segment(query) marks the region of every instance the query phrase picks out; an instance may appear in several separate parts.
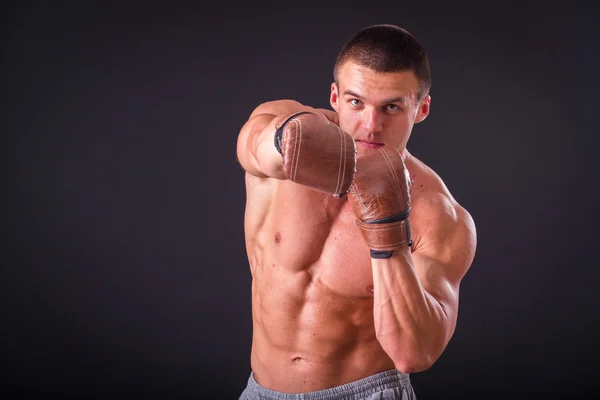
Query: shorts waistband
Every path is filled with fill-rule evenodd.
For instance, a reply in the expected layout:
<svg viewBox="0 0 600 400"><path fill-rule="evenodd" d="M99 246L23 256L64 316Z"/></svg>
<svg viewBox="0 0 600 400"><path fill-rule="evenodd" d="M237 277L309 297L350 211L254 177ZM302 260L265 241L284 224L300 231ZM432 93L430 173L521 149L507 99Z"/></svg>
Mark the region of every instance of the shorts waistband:
<svg viewBox="0 0 600 400"><path fill-rule="evenodd" d="M395 369L391 369L356 381L328 389L304 393L292 394L280 392L268 389L260 385L254 378L254 374L251 373L244 394L248 398L266 400L333 400L342 398L350 400L357 400L365 398L372 394L388 389L407 387L411 387L409 375L401 372Z"/></svg>

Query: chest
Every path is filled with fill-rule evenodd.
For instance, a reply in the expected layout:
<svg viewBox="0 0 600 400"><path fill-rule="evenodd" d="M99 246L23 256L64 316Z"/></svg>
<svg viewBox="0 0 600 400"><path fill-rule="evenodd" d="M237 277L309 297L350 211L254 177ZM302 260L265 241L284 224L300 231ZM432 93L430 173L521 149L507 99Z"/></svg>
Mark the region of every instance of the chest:
<svg viewBox="0 0 600 400"><path fill-rule="evenodd" d="M321 255L318 272L324 284L333 291L342 295L354 297L371 297L373 293L373 281L371 260L368 246L365 243L356 225L356 219L351 208L344 206L332 224Z"/></svg>
<svg viewBox="0 0 600 400"><path fill-rule="evenodd" d="M372 269L369 251L356 225L356 218L348 201L320 195L311 191L300 195L296 194L292 199L283 196L273 205L271 234L278 267L287 269L291 272L309 271L313 280L317 280L332 291L342 296L355 297L371 297L373 293Z"/></svg>

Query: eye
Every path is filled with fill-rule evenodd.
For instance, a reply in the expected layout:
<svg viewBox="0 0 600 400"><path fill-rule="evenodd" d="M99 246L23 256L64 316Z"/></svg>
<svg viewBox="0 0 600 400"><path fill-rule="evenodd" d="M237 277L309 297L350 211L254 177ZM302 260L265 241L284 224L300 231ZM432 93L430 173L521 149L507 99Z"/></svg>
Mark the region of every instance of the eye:
<svg viewBox="0 0 600 400"><path fill-rule="evenodd" d="M386 106L386 110L395 112L396 111L400 111L400 107L395 104L389 104Z"/></svg>
<svg viewBox="0 0 600 400"><path fill-rule="evenodd" d="M357 99L351 99L349 102L352 106L357 107L361 105L361 101Z"/></svg>

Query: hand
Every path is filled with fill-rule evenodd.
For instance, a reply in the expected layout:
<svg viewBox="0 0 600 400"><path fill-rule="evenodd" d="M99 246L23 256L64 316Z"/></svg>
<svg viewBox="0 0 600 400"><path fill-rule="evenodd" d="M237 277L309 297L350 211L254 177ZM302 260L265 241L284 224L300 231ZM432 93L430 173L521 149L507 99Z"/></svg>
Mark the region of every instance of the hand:
<svg viewBox="0 0 600 400"><path fill-rule="evenodd" d="M283 167L286 178L319 191L331 194L335 197L341 197L346 194L353 180L356 169L356 145L351 136L341 130L338 125L328 120L324 115L310 112L301 112L289 115L282 116L276 124L275 145L283 158Z"/></svg>
<svg viewBox="0 0 600 400"><path fill-rule="evenodd" d="M372 258L389 258L395 249L405 246L412 246L409 221L410 205L410 193L411 181L410 176L399 151L390 147L384 147L368 153L357 160L357 169L354 180L348 194L349 200L357 217L357 224L366 242L370 246Z"/></svg>

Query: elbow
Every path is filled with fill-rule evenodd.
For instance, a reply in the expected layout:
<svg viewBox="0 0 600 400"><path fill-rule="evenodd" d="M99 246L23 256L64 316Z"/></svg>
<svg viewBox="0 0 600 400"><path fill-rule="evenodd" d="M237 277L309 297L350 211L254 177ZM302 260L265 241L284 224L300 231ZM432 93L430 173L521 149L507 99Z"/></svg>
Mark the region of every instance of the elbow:
<svg viewBox="0 0 600 400"><path fill-rule="evenodd" d="M393 358L394 363L396 369L403 373L409 374L414 373L422 372L430 368L435 362L435 358L425 355L418 355L420 356L408 357L405 356Z"/></svg>
<svg viewBox="0 0 600 400"><path fill-rule="evenodd" d="M441 352L430 349L426 349L422 347L418 348L415 346L411 348L398 348L393 351L387 351L388 354L394 363L396 369L405 374L422 372L432 367L439 357Z"/></svg>
<svg viewBox="0 0 600 400"><path fill-rule="evenodd" d="M393 342L386 340L380 342L387 353L394 363L395 367L401 372L406 373L415 373L422 372L432 367L444 351L446 346L447 341L443 341L442 337L430 337L428 340L423 337L421 339L411 340L406 340L400 341L397 339Z"/></svg>

